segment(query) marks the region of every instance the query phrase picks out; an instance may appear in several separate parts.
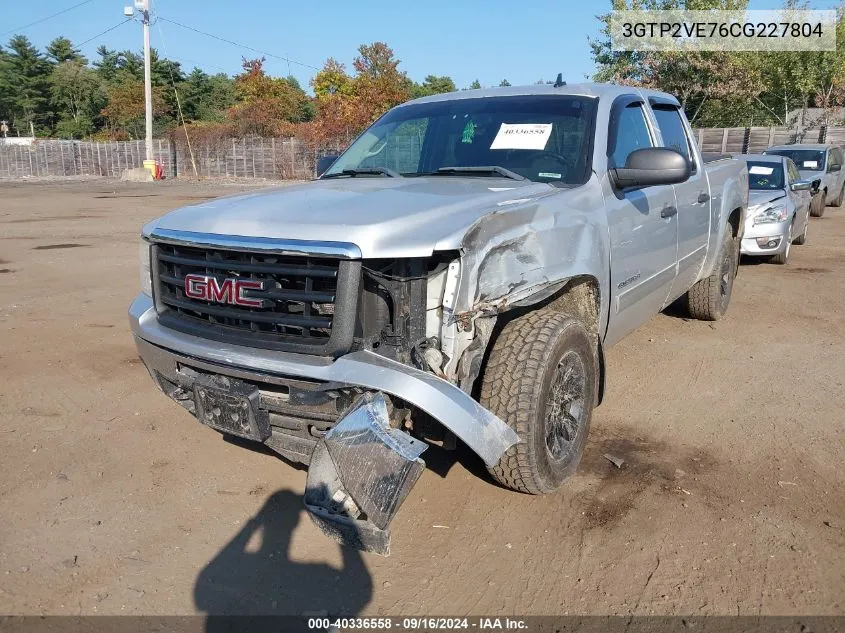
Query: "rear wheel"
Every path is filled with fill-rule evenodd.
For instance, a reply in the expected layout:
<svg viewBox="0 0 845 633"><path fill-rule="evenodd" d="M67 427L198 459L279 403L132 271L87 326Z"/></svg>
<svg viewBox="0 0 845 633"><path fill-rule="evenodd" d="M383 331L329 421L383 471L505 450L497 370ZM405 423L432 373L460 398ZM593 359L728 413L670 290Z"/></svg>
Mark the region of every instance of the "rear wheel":
<svg viewBox="0 0 845 633"><path fill-rule="evenodd" d="M511 489L532 494L552 493L575 471L582 455L596 395L597 359L594 338L579 319L548 309L543 309L516 318L505 326L493 345L482 382L481 403L515 430L521 441L511 447L489 471L498 482Z"/></svg>
<svg viewBox="0 0 845 633"><path fill-rule="evenodd" d="M729 227L727 227L724 235L717 262L711 274L707 277L697 282L686 294L687 309L691 317L701 320L714 321L721 319L727 311L732 293L732 289L738 266L738 250L736 242Z"/></svg>
<svg viewBox="0 0 845 633"><path fill-rule="evenodd" d="M844 183L837 197L834 201L832 205L836 207L842 207L845 200L845 183Z"/></svg>

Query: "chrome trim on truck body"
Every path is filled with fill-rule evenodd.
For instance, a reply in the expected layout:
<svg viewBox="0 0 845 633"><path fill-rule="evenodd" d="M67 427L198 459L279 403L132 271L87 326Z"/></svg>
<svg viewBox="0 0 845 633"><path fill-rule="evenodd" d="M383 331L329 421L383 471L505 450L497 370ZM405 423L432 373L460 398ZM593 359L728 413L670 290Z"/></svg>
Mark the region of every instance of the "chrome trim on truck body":
<svg viewBox="0 0 845 633"><path fill-rule="evenodd" d="M143 238L159 243L247 252L259 251L268 254L322 256L331 258L350 259L362 259L361 251L355 244L343 242L313 241L307 240L287 240L272 238L229 235L158 228L144 231Z"/></svg>
<svg viewBox="0 0 845 633"><path fill-rule="evenodd" d="M519 441L517 434L499 418L474 400L457 386L434 375L380 356L370 351L357 351L329 362L323 357L253 348L212 341L172 330L158 323L151 297L141 294L133 301L129 311L130 322L141 358L151 367L162 354L178 357L193 358L217 365L222 375L230 368L239 375L299 377L358 386L395 395L431 415L464 442L490 466L495 465L506 450Z"/></svg>

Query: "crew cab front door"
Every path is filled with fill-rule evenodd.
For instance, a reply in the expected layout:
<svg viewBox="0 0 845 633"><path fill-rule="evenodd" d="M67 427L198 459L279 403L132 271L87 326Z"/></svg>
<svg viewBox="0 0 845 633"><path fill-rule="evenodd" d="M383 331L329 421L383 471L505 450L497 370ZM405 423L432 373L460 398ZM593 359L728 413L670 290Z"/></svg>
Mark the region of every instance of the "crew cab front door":
<svg viewBox="0 0 845 633"><path fill-rule="evenodd" d="M604 184L611 252L611 307L605 344L611 345L647 320L662 308L675 277L677 246L677 209L674 189L670 184L619 190L614 187L610 178L606 176ZM607 161L608 170L617 167L623 167L629 154L635 150L655 146L657 137L649 121L643 100L638 95L627 95L616 99L612 107L608 132Z"/></svg>

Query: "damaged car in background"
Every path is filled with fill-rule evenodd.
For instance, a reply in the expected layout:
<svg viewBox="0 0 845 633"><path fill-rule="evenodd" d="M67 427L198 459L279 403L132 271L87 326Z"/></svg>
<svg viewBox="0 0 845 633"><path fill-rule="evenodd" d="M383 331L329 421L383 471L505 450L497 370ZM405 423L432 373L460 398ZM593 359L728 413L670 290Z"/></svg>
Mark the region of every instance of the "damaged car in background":
<svg viewBox="0 0 845 633"><path fill-rule="evenodd" d="M714 321L725 314L731 297L747 205L748 175L744 164L723 156L702 157L678 101L671 95L625 87L587 84L569 86L559 80L556 84L451 93L410 101L384 114L340 156L321 161L318 180L306 184L247 193L179 209L145 226L141 236L142 290L129 309L137 350L159 388L209 427L264 444L291 461L308 465L305 506L321 530L346 544L383 554L389 553L389 525L425 467L423 456L431 444L449 449L461 442L482 459L497 482L520 493L554 492L578 468L594 408L602 399L605 377L604 350L680 297L693 317Z"/></svg>

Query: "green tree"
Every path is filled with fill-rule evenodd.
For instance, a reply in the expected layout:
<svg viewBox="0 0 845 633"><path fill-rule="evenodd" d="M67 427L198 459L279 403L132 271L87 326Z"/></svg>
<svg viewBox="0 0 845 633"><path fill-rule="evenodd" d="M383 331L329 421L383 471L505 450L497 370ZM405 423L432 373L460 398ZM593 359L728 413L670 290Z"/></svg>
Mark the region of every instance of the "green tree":
<svg viewBox="0 0 845 633"><path fill-rule="evenodd" d="M28 135L31 121L38 133L43 134L49 131L52 116L49 98L49 84L50 66L46 59L32 44L26 36L16 35L9 40L8 50L3 56L0 71L0 94L6 94L8 101L7 107L8 113L2 116L10 121L10 127L20 135Z"/></svg>
<svg viewBox="0 0 845 633"><path fill-rule="evenodd" d="M89 68L80 60L67 60L56 65L50 76L50 88L53 106L58 116L55 133L62 138L81 138L94 132L96 114L105 106L105 97L100 80L95 72Z"/></svg>
<svg viewBox="0 0 845 633"><path fill-rule="evenodd" d="M88 61L72 43L68 38L61 36L51 41L46 50L46 54L49 60L55 64L59 64L63 62L74 61L80 62L84 65L88 65Z"/></svg>
<svg viewBox="0 0 845 633"><path fill-rule="evenodd" d="M117 75L120 69L120 56L118 52L103 45L98 47L97 52L99 59L95 61L93 65L95 70L104 82L108 83L112 83L116 81Z"/></svg>
<svg viewBox="0 0 845 633"><path fill-rule="evenodd" d="M453 80L448 76L442 76L428 75L421 84L411 83L410 92L412 97L415 98L456 91L456 87Z"/></svg>
<svg viewBox="0 0 845 633"><path fill-rule="evenodd" d="M476 79L469 85L468 89L473 90L482 88L482 86L478 79Z"/></svg>
<svg viewBox="0 0 845 633"><path fill-rule="evenodd" d="M511 83L506 79L504 79L499 83L499 87L510 87L511 85Z"/></svg>
<svg viewBox="0 0 845 633"><path fill-rule="evenodd" d="M232 80L224 74L218 74L211 76L198 68L194 68L185 81L180 93L183 111L186 120L199 121L212 121L221 122L225 119L226 111L236 103L234 87Z"/></svg>

